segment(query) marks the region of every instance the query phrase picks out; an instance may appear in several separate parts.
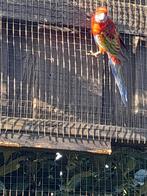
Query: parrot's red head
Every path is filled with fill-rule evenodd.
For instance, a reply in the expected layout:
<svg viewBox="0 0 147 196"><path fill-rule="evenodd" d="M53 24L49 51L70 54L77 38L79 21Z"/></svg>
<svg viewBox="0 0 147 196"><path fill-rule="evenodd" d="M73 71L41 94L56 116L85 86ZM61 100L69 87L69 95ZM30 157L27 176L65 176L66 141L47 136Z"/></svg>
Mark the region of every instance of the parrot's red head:
<svg viewBox="0 0 147 196"><path fill-rule="evenodd" d="M95 12L95 16L94 14L95 20L96 22L101 23L105 22L108 18L107 12L107 8L105 7L98 7Z"/></svg>

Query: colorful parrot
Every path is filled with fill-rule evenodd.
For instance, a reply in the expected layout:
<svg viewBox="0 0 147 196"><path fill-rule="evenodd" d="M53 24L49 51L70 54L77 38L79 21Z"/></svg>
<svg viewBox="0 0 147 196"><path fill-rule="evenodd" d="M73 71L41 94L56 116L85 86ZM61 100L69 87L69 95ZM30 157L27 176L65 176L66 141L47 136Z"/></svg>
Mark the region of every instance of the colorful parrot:
<svg viewBox="0 0 147 196"><path fill-rule="evenodd" d="M107 8L105 7L99 7L98 9L97 7L95 14L92 16L91 21L91 27L92 33L94 37L95 42L99 49L98 51L94 53L90 50L90 55L92 55L96 57L100 54L102 54L106 53L108 56L110 66L121 96L122 102L123 102L126 107L127 105L127 100L128 102L127 94L127 90L123 76L122 71L123 65L122 67L122 62L128 58L123 54L122 47L126 48L123 42L120 37L119 33L117 32L115 24L113 22L108 15Z"/></svg>

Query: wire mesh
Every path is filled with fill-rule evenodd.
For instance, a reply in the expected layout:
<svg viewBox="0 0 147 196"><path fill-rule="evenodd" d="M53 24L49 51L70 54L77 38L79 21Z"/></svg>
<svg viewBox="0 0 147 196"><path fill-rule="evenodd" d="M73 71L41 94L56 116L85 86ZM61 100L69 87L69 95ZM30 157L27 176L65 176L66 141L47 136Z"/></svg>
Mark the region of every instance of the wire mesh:
<svg viewBox="0 0 147 196"><path fill-rule="evenodd" d="M1 64L0 91L1 97L0 101L1 105L1 129L16 131L34 132L60 136L71 135L90 138L100 137L99 130L105 131L110 130L109 138L112 137L111 130L116 132L113 136L117 140L119 134L123 142L126 132L132 136L135 141L135 134L141 133L136 140L146 142L146 89L147 43L146 38L147 34L146 15L147 11L145 1L131 0L96 1L94 0L37 0L18 0L20 1L1 0L0 5L1 27L0 32ZM128 49L129 60L126 74L127 86L129 97L129 104L126 109L123 105L109 67L106 56L102 56L97 59L88 56L87 53L91 50L97 50L90 31L90 17L95 8L103 4L107 5L110 14L117 26ZM103 137L107 138L107 134L103 133Z"/></svg>
<svg viewBox="0 0 147 196"><path fill-rule="evenodd" d="M136 149L129 147L116 147L111 155L92 155L92 154L63 151L49 151L21 149L21 150L1 148L0 151L0 164L1 162L0 171L0 194L4 196L41 196L70 195L79 196L86 195L90 196L95 195L99 196L110 195L117 196L128 195L133 196L135 195L142 196L146 195L147 188L146 187L147 179L146 181L147 173L147 162L146 158L147 154L145 148Z"/></svg>

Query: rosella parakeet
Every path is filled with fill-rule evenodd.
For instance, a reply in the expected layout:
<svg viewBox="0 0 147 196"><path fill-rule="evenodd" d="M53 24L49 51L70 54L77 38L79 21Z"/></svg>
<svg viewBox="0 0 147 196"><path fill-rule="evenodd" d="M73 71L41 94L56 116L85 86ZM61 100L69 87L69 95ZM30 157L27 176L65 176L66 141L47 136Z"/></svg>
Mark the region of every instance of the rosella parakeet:
<svg viewBox="0 0 147 196"><path fill-rule="evenodd" d="M120 37L119 33L117 32L115 24L113 22L108 15L106 7L99 7L98 9L97 7L95 14L92 16L91 21L91 28L94 39L96 44L99 49L99 51L95 52L96 53L90 52L90 54L95 56L96 57L100 54L104 54L105 52L108 56L110 66L121 96L122 101L126 107L128 98L127 97L127 90L122 72L123 67L122 63L126 58L127 57L123 54L122 47L126 47Z"/></svg>

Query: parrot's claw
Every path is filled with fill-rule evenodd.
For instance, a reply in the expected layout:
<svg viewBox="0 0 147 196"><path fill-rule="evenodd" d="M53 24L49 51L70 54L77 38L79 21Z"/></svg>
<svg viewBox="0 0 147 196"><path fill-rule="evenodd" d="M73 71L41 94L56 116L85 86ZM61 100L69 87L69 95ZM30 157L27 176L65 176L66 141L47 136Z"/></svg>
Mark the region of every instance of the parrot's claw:
<svg viewBox="0 0 147 196"><path fill-rule="evenodd" d="M100 51L95 52L91 51L87 53L87 55L97 57L100 55Z"/></svg>

